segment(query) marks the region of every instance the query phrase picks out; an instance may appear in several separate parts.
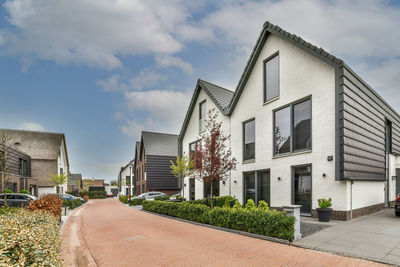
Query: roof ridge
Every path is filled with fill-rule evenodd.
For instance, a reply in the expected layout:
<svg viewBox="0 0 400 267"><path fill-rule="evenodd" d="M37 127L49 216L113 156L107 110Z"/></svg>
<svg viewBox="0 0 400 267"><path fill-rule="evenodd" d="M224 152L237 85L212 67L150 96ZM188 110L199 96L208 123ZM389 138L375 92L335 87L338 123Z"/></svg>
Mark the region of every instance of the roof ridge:
<svg viewBox="0 0 400 267"><path fill-rule="evenodd" d="M212 83L202 79L198 79L200 83L201 82L204 82L212 85L225 90L229 92L234 93L234 91L223 87L218 85L214 83Z"/></svg>
<svg viewBox="0 0 400 267"><path fill-rule="evenodd" d="M178 136L178 134L174 134L161 132L148 131L144 131L143 129L142 134L145 133L149 133L158 134L162 135L161 134L165 135L169 135ZM137 142L141 143L138 141L137 141Z"/></svg>
<svg viewBox="0 0 400 267"><path fill-rule="evenodd" d="M1 130L12 131L24 132L41 133L48 134L61 135L65 135L65 133L54 132L44 131L27 130L19 129L2 128L0 128L0 132Z"/></svg>

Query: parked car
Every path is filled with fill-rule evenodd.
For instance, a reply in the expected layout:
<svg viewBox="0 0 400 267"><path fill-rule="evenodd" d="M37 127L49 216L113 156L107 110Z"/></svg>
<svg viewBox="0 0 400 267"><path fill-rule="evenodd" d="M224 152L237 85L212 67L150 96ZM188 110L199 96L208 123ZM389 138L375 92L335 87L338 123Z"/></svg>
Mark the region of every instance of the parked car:
<svg viewBox="0 0 400 267"><path fill-rule="evenodd" d="M85 201L84 199L80 197L76 197L72 195L64 193L60 193L59 196L60 196L62 200L80 199L83 204Z"/></svg>
<svg viewBox="0 0 400 267"><path fill-rule="evenodd" d="M147 192L140 195L136 197L131 197L131 199L153 199L157 197L159 197L168 196L165 193L154 191L150 192Z"/></svg>
<svg viewBox="0 0 400 267"><path fill-rule="evenodd" d="M395 212L396 216L399 216L400 218L400 195L399 193L396 197L395 204Z"/></svg>
<svg viewBox="0 0 400 267"><path fill-rule="evenodd" d="M32 201L36 200L36 197L34 196L22 193L9 193L7 194L6 195L7 201L7 205L10 207L19 207L23 206L24 207L28 206L30 201ZM0 207L3 206L4 206L4 194L0 194Z"/></svg>
<svg viewBox="0 0 400 267"><path fill-rule="evenodd" d="M110 193L105 196L107 197L113 197L115 196L111 193Z"/></svg>

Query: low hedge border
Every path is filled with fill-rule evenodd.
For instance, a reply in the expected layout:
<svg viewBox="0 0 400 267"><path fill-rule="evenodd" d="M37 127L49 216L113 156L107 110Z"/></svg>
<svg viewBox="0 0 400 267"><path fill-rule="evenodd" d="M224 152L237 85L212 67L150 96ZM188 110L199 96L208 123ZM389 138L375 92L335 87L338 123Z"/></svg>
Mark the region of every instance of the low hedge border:
<svg viewBox="0 0 400 267"><path fill-rule="evenodd" d="M133 206L142 205L142 202L146 199L132 199L128 200L128 202L129 206Z"/></svg>
<svg viewBox="0 0 400 267"><path fill-rule="evenodd" d="M143 201L142 205L144 210L150 211L179 218L224 228L233 230L282 239L290 241L293 240L294 232L294 224L295 218L286 216L285 212L273 211L266 211L259 209L249 209L222 208L218 207L210 208L205 205L199 204L193 204L186 202L177 203L158 201Z"/></svg>
<svg viewBox="0 0 400 267"><path fill-rule="evenodd" d="M158 213L149 211L142 209L141 211L154 215L160 216L166 218L176 220L182 222L189 223L195 225L209 228L217 230L223 231L240 235L258 239L274 242L289 245L291 241L283 239L274 237L273 237L262 235L231 229L212 225L188 220L163 214Z"/></svg>
<svg viewBox="0 0 400 267"><path fill-rule="evenodd" d="M70 200L64 199L63 202L63 206L67 206L68 208L72 210L73 209L82 205L82 203L80 199L68 199Z"/></svg>

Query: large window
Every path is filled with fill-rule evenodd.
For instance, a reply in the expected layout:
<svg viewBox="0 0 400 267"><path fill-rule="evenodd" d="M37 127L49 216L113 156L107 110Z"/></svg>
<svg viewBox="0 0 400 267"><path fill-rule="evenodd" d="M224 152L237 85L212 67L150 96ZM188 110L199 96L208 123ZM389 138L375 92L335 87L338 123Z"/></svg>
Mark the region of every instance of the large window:
<svg viewBox="0 0 400 267"><path fill-rule="evenodd" d="M206 101L204 101L199 104L199 132L202 132L206 130L205 126L206 112Z"/></svg>
<svg viewBox="0 0 400 267"><path fill-rule="evenodd" d="M193 142L189 144L189 156L194 160L196 160L197 156L197 151L199 151L201 149L200 144L201 146L201 141L199 140L194 142Z"/></svg>
<svg viewBox="0 0 400 267"><path fill-rule="evenodd" d="M22 159L20 159L20 174L22 177L26 177L27 175L27 161Z"/></svg>
<svg viewBox="0 0 400 267"><path fill-rule="evenodd" d="M279 97L279 53L271 58L267 59L264 63L264 102L266 102L275 98Z"/></svg>
<svg viewBox="0 0 400 267"><path fill-rule="evenodd" d="M249 121L244 123L243 124L243 161L255 159L255 120L253 119Z"/></svg>
<svg viewBox="0 0 400 267"><path fill-rule="evenodd" d="M298 205L302 205L300 212L304 214L311 214L312 206L312 181L311 166L304 166L300 167L293 167L293 204Z"/></svg>
<svg viewBox="0 0 400 267"><path fill-rule="evenodd" d="M274 112L274 155L312 149L311 148L311 135L311 99L310 99L296 103Z"/></svg>
<svg viewBox="0 0 400 267"><path fill-rule="evenodd" d="M251 199L257 204L262 200L266 202L270 205L270 175L269 171L257 171L253 172L248 172L244 173L244 205L248 199Z"/></svg>
<svg viewBox="0 0 400 267"><path fill-rule="evenodd" d="M211 182L209 181L203 183L204 187L204 198L208 198L211 197ZM219 181L213 180L212 183L213 183L213 187L212 189L213 193L213 197L219 196Z"/></svg>

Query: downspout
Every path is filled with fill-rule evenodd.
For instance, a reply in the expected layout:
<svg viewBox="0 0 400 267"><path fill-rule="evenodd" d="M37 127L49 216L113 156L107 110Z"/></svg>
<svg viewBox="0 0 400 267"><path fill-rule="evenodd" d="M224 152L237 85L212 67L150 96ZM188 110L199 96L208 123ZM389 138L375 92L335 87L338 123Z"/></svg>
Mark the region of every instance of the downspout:
<svg viewBox="0 0 400 267"><path fill-rule="evenodd" d="M351 180L350 195L350 220L352 220L353 216L352 217L353 213L353 206L352 199L353 201L352 196L352 186L354 181L352 180Z"/></svg>

